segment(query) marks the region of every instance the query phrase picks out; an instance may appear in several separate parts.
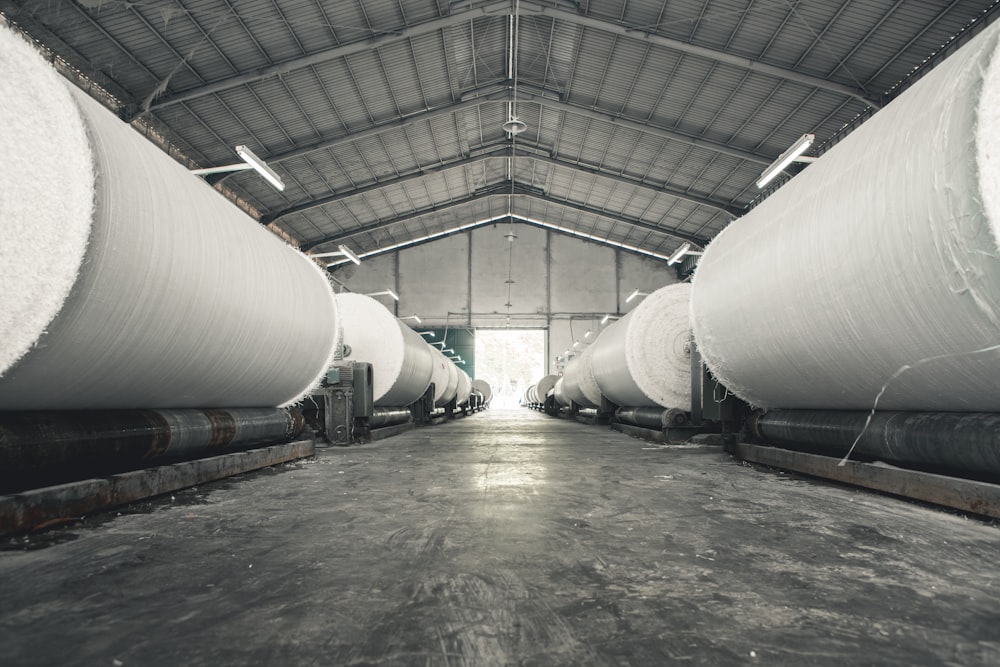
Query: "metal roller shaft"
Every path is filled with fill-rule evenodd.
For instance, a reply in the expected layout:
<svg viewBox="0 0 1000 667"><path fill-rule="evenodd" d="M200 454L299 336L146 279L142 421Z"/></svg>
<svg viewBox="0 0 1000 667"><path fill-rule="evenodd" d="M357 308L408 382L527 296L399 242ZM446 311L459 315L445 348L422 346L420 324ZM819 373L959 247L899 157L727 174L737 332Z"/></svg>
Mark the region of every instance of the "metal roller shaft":
<svg viewBox="0 0 1000 667"><path fill-rule="evenodd" d="M667 409L647 406L643 407L619 408L615 413L616 419L620 422L650 429L661 430L673 427L682 426L687 423L687 416L684 411L677 409Z"/></svg>
<svg viewBox="0 0 1000 667"><path fill-rule="evenodd" d="M410 410L406 408L389 408L375 407L369 419L369 426L372 428L379 428L407 423L412 419L412 414Z"/></svg>
<svg viewBox="0 0 1000 667"><path fill-rule="evenodd" d="M994 481L1000 480L1000 414L988 413L908 412L889 411L876 413L865 429L869 413L861 411L826 411L780 410L754 415L749 422L750 429L760 440L790 449L840 457L845 456L860 433L864 432L850 458L857 460L878 460L928 470Z"/></svg>
<svg viewBox="0 0 1000 667"><path fill-rule="evenodd" d="M264 408L241 408L237 409L214 409L33 412L0 412L0 494L162 464L166 462L203 457L261 444L273 444L288 441L299 434L303 425L301 413L294 409Z"/></svg>

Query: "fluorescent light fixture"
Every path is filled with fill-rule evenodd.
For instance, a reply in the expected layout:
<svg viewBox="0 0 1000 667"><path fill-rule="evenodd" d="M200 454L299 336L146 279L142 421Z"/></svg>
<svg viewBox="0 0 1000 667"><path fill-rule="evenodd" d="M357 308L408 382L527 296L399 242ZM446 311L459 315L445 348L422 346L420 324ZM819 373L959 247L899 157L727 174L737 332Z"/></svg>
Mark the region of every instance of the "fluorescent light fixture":
<svg viewBox="0 0 1000 667"><path fill-rule="evenodd" d="M685 242L672 253L667 261L668 265L672 265L680 261L683 256L690 250L692 244Z"/></svg>
<svg viewBox="0 0 1000 667"><path fill-rule="evenodd" d="M580 342L578 341L574 341L572 348L577 348L580 344Z"/></svg>
<svg viewBox="0 0 1000 667"><path fill-rule="evenodd" d="M443 347L442 352L447 353L455 353L455 350L451 348L444 348Z"/></svg>
<svg viewBox="0 0 1000 667"><path fill-rule="evenodd" d="M419 335L425 336L429 336L430 338L434 338L435 336L435 332L431 331L426 331L422 332L418 332Z"/></svg>
<svg viewBox="0 0 1000 667"><path fill-rule="evenodd" d="M450 359L457 362L461 362L462 360L459 354L454 356L450 356L449 359Z"/></svg>
<svg viewBox="0 0 1000 667"><path fill-rule="evenodd" d="M342 244L338 246L338 250L341 254L345 255L348 259L357 265L360 265L361 259L349 248L345 245Z"/></svg>
<svg viewBox="0 0 1000 667"><path fill-rule="evenodd" d="M399 302L399 296L391 289L387 288L386 290L366 294L366 296L373 297L385 295L389 296L395 300Z"/></svg>
<svg viewBox="0 0 1000 667"><path fill-rule="evenodd" d="M584 338L588 338L592 335L592 331L589 329L585 332L584 337Z"/></svg>
<svg viewBox="0 0 1000 667"><path fill-rule="evenodd" d="M418 324L422 324L422 320L415 314L414 314L410 316L406 316L398 318L398 319L403 320L415 320Z"/></svg>
<svg viewBox="0 0 1000 667"><path fill-rule="evenodd" d="M614 320L621 319L619 318L621 317L608 314L604 314L606 315L601 319L600 324L602 325L606 324L609 320Z"/></svg>
<svg viewBox="0 0 1000 667"><path fill-rule="evenodd" d="M337 256L344 256L350 261L360 266L361 261L360 257L345 245L341 244L336 251L312 254L311 257L319 258ZM332 266L337 263L332 264L328 264L328 266Z"/></svg>
<svg viewBox="0 0 1000 667"><path fill-rule="evenodd" d="M644 296L648 296L649 293L642 292L637 288L626 298L625 302L628 303L635 299L637 297Z"/></svg>
<svg viewBox="0 0 1000 667"><path fill-rule="evenodd" d="M235 149L239 156L273 186L279 191L283 191L285 186L279 175L275 172L262 160L245 145L238 145Z"/></svg>
<svg viewBox="0 0 1000 667"><path fill-rule="evenodd" d="M446 342L442 341L439 341L435 342L429 344L431 345L438 346L442 348L442 350Z"/></svg>
<svg viewBox="0 0 1000 667"><path fill-rule="evenodd" d="M812 161L812 158L802 159L800 157L804 152L808 150L815 140L815 135L807 133L803 135L774 161L769 166L764 169L756 183L757 188L763 188L795 161Z"/></svg>
<svg viewBox="0 0 1000 667"><path fill-rule="evenodd" d="M239 145L234 148L236 152L244 162L230 165L191 170L194 175L204 175L253 169L279 191L283 191L285 186L280 176L250 149L245 145Z"/></svg>

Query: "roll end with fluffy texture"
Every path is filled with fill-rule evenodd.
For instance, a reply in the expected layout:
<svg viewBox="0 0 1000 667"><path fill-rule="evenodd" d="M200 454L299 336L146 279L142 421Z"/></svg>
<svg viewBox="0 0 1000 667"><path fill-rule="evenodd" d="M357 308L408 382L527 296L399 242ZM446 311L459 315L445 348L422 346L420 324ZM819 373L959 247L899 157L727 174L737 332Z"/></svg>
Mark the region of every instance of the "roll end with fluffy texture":
<svg viewBox="0 0 1000 667"><path fill-rule="evenodd" d="M94 206L94 169L86 128L65 81L27 41L4 26L0 26L0 144L7 148L0 163L0 209L4 218L0 253L0 378L35 345L62 307L74 286L88 243Z"/></svg>

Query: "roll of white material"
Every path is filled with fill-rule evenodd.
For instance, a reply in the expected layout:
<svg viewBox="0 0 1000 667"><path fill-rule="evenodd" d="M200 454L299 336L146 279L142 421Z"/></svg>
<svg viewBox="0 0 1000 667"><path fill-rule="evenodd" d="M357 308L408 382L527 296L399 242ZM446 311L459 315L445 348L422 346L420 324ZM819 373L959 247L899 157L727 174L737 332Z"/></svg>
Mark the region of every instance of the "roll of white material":
<svg viewBox="0 0 1000 667"><path fill-rule="evenodd" d="M532 396L535 402L539 403L543 403L548 394L554 387L556 382L559 378L559 375L547 375L540 379L534 386L534 392Z"/></svg>
<svg viewBox="0 0 1000 667"><path fill-rule="evenodd" d="M462 406L468 404L472 390L472 383L471 379L465 371L458 369L457 405Z"/></svg>
<svg viewBox="0 0 1000 667"><path fill-rule="evenodd" d="M658 289L644 299L636 308L602 332L592 346L592 363L594 376L602 394L619 406L628 407L657 406L686 409L690 408L690 283L679 283Z"/></svg>
<svg viewBox="0 0 1000 667"><path fill-rule="evenodd" d="M558 379L553 388L554 396L557 403L563 407L570 407L571 401L565 391L565 376Z"/></svg>
<svg viewBox="0 0 1000 667"><path fill-rule="evenodd" d="M590 345L578 356L573 359L566 367L564 373L564 388L567 398L581 406L588 407L598 407L601 403L601 392L593 373L593 345Z"/></svg>
<svg viewBox="0 0 1000 667"><path fill-rule="evenodd" d="M489 383L481 379L475 379L472 383L473 389L478 391L482 394L484 403L489 403L492 398L492 389Z"/></svg>
<svg viewBox="0 0 1000 667"><path fill-rule="evenodd" d="M444 394L441 398L442 402L438 407L448 404L453 399L457 396L459 381L459 375L460 371L456 364L446 357L442 352L441 357L445 359L449 376L447 388Z"/></svg>
<svg viewBox="0 0 1000 667"><path fill-rule="evenodd" d="M434 402L436 407L441 407L448 403L454 395L457 385L457 373L452 373L448 366L454 364L442 354L436 347L428 346L432 359L433 369L432 378L435 388ZM449 385L452 381L453 374L454 376L454 382L450 390ZM452 392L449 396L448 394L449 390Z"/></svg>
<svg viewBox="0 0 1000 667"><path fill-rule="evenodd" d="M350 349L350 354L345 356L345 360L371 363L373 368L373 399L376 406L407 406L419 399L427 389L433 377L433 358L430 349L421 336L396 318L383 304L368 296L351 293L341 293L336 295L344 330L344 342Z"/></svg>
<svg viewBox="0 0 1000 667"><path fill-rule="evenodd" d="M986 29L743 218L733 222L707 249L695 276L692 304L693 331L704 359L716 378L738 396L759 407L851 409L870 409L884 388L877 407L895 410L1000 411L1000 263L997 240L1000 232L1000 24Z"/></svg>
<svg viewBox="0 0 1000 667"><path fill-rule="evenodd" d="M63 80L23 39L0 26L0 172L3 219L0 260L0 410L225 407L265 407L295 403L324 375L336 347L337 313L329 283L320 269L301 253L290 248L89 97Z"/></svg>

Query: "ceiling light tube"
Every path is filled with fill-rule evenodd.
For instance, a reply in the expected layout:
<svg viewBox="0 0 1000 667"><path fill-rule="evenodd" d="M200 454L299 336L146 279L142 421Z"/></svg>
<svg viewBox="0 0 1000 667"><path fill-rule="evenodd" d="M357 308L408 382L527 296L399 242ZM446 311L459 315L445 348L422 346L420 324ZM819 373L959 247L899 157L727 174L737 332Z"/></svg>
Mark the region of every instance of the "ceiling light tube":
<svg viewBox="0 0 1000 667"><path fill-rule="evenodd" d="M248 164L279 191L283 191L285 186L279 175L275 172L262 160L245 145L238 145L235 149L238 155Z"/></svg>
<svg viewBox="0 0 1000 667"><path fill-rule="evenodd" d="M345 245L342 244L338 246L338 251L345 256L351 261L357 265L360 265L361 259L349 248Z"/></svg>
<svg viewBox="0 0 1000 667"><path fill-rule="evenodd" d="M428 336L431 338L435 338L435 332L433 331L425 331L423 332L418 332L418 334L424 336Z"/></svg>
<svg viewBox="0 0 1000 667"><path fill-rule="evenodd" d="M802 136L773 162L763 170L759 178L756 182L757 188L763 188L788 167L793 162L799 159L805 151L807 151L815 140L815 135L807 133Z"/></svg>
<svg viewBox="0 0 1000 667"><path fill-rule="evenodd" d="M628 303L635 299L637 297L641 297L648 296L649 293L642 292L637 288L626 298L625 302Z"/></svg>
<svg viewBox="0 0 1000 667"><path fill-rule="evenodd" d="M244 162L235 164L191 170L194 175L205 175L253 169L279 191L283 191L285 186L279 175L245 145L239 145L234 148L236 152Z"/></svg>
<svg viewBox="0 0 1000 667"><path fill-rule="evenodd" d="M414 314L410 316L406 316L398 318L398 319L403 320L413 320L417 322L415 323L421 324L422 320L415 314Z"/></svg>
<svg viewBox="0 0 1000 667"><path fill-rule="evenodd" d="M667 261L668 265L672 265L680 261L683 256L690 250L691 246L690 242L685 242L674 251L670 256Z"/></svg>
<svg viewBox="0 0 1000 667"><path fill-rule="evenodd" d="M605 324L610 320L615 320L620 319L620 317L609 314L605 314L603 318L601 319L600 324L600 325L604 325Z"/></svg>
<svg viewBox="0 0 1000 667"><path fill-rule="evenodd" d="M373 297L385 295L389 296L395 300L399 302L399 296L391 289L387 288L386 290L366 294L366 296Z"/></svg>
<svg viewBox="0 0 1000 667"><path fill-rule="evenodd" d="M312 254L309 256L316 258L320 258L336 256L344 256L350 261L360 266L361 261L360 257L344 244L338 245L338 250L321 253ZM326 266L331 266L342 262L338 262L333 264L329 264Z"/></svg>

